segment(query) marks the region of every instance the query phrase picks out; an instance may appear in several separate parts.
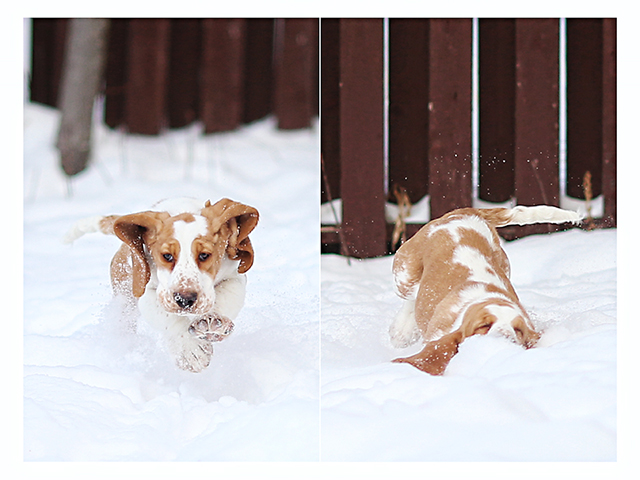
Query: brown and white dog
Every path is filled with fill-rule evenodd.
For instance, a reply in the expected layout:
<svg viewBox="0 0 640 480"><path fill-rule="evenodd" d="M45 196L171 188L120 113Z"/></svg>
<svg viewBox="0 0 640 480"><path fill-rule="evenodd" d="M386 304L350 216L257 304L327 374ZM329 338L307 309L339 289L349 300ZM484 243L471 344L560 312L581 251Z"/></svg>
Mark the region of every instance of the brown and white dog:
<svg viewBox="0 0 640 480"><path fill-rule="evenodd" d="M475 209L471 208L458 209L430 222L399 248L394 258L393 271L397 293L405 301L390 328L391 345L400 348L413 344L421 337L426 343L422 351L415 355L394 360L411 364L421 370L434 375L442 374L464 338L477 334L498 333L527 348L534 346L539 338L509 279L510 267L508 259L500 244L496 227L518 224L579 222L582 218L578 213L548 206L518 207L512 208Z"/></svg>
<svg viewBox="0 0 640 480"><path fill-rule="evenodd" d="M123 243L111 261L111 279L114 292L137 302L142 317L152 326L161 331L166 344L180 368L198 373L208 366L213 352L212 342L222 340L232 332L233 322L244 303L246 279L245 273L252 266L254 254L248 235L256 226L259 215L255 208L225 198L214 204L187 198L160 201L147 211L120 216L115 215L93 217L77 222L64 239L70 243L86 233L97 232L116 235Z"/></svg>

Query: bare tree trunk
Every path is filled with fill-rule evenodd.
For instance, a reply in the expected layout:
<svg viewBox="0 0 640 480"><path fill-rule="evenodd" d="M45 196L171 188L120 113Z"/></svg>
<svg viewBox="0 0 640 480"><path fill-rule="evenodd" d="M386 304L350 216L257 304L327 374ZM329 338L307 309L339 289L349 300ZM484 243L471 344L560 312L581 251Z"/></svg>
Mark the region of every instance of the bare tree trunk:
<svg viewBox="0 0 640 480"><path fill-rule="evenodd" d="M100 88L106 56L109 23L109 19L72 19L69 24L59 102L62 115L57 145L60 152L61 165L65 173L70 176L78 174L87 167L91 148L91 135L93 102Z"/></svg>

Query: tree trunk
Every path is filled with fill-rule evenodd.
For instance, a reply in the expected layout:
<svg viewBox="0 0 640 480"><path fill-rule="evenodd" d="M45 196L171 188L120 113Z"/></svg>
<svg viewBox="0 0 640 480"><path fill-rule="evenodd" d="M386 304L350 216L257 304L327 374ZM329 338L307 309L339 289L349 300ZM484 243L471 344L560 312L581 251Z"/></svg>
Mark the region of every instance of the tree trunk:
<svg viewBox="0 0 640 480"><path fill-rule="evenodd" d="M70 176L78 174L87 167L91 146L92 113L94 100L100 88L105 63L109 24L108 19L72 19L69 24L60 92L59 106L62 114L57 146L60 152L61 165L65 173Z"/></svg>

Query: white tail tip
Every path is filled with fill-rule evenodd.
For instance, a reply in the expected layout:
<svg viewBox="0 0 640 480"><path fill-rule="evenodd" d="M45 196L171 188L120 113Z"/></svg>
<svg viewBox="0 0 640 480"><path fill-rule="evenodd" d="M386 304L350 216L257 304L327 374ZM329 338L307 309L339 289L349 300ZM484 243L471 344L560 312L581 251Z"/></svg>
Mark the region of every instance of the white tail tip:
<svg viewBox="0 0 640 480"><path fill-rule="evenodd" d="M566 210L551 206L542 205L538 206L518 206L511 209L511 212L509 224L522 225L541 223L552 223L557 224L569 222L575 224L579 223L585 217L578 212Z"/></svg>
<svg viewBox="0 0 640 480"><path fill-rule="evenodd" d="M62 243L66 244L70 244L79 238L88 233L101 232L100 223L103 218L102 216L93 216L77 221L67 232L62 239Z"/></svg>

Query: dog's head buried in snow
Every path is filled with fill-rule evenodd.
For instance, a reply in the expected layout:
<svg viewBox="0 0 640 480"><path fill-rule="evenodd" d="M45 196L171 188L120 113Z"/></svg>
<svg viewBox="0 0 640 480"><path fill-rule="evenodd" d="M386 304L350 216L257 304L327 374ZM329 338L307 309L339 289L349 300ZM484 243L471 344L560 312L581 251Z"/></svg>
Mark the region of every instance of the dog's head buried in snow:
<svg viewBox="0 0 640 480"><path fill-rule="evenodd" d="M500 334L527 348L534 346L539 338L509 279L510 267L506 254L500 245L496 227L516 224L580 222L581 216L575 212L548 206L525 207L478 209L468 208L456 210L428 223L399 249L394 257L393 271L397 292L405 301L390 328L391 343L397 348L406 347L421 338L426 342L422 352L407 358L400 358L393 361L409 363L421 370L434 375L442 374L464 338L478 334Z"/></svg>
<svg viewBox="0 0 640 480"><path fill-rule="evenodd" d="M208 366L213 352L212 342L223 340L232 332L234 320L244 303L246 279L245 273L252 267L254 254L249 235L258 222L258 211L254 208L225 198L214 204L185 198L160 201L149 210L121 216L117 215L94 217L78 222L67 235L66 240L71 242L85 233L99 231L106 234L115 234L123 243L111 261L111 278L114 292L138 303L142 317L152 326L161 331L168 347L180 368L198 373Z"/></svg>

